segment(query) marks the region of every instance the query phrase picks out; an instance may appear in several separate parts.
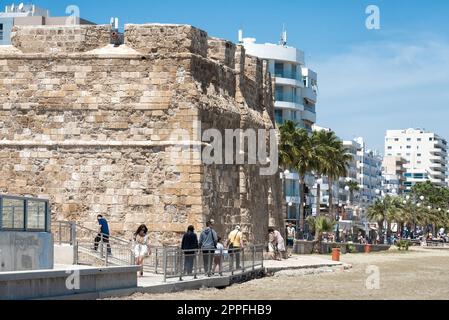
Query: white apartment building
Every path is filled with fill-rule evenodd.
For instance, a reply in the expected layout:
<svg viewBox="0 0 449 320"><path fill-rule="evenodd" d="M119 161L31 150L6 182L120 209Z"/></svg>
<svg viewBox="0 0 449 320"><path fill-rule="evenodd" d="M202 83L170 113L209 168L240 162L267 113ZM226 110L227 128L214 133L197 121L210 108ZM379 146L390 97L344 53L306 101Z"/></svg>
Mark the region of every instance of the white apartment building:
<svg viewBox="0 0 449 320"><path fill-rule="evenodd" d="M304 52L293 47L287 45L287 36L286 32L283 33L279 44L266 43L264 44L258 44L254 38L243 38L243 32L239 30L239 43L244 46L247 54L258 57L267 61L269 69L275 83L275 117L276 123L281 124L288 119L298 123L302 127L311 132L313 125L316 121L317 83L317 74L305 66ZM300 193L299 178L298 174L292 171L284 175L284 182L286 197L286 201L288 205L287 219L297 219L299 216L299 197ZM310 197L306 195L306 213L311 215L312 211L311 205L313 201ZM312 187L315 179L311 176L306 176L306 185ZM304 190L308 193L309 187Z"/></svg>
<svg viewBox="0 0 449 320"><path fill-rule="evenodd" d="M384 156L382 166L382 190L385 195L389 195L393 196L402 195L404 192L405 188L404 184L405 180L405 170L404 166L406 163L405 159L399 156Z"/></svg>
<svg viewBox="0 0 449 320"><path fill-rule="evenodd" d="M411 188L417 183L429 180L436 185L441 186L447 186L447 141L441 137L434 133L425 131L420 129L408 129L404 130L387 130L385 141L385 156L395 156L404 158L405 162L404 166L405 170L405 192L410 192Z"/></svg>

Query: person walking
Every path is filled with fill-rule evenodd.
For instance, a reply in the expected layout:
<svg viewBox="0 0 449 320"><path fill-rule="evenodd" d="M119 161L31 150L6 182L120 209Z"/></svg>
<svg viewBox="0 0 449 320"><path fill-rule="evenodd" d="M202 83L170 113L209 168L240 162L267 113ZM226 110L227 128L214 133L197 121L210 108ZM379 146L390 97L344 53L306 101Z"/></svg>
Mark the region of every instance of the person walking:
<svg viewBox="0 0 449 320"><path fill-rule="evenodd" d="M134 234L134 251L135 261L136 265L141 266L140 275L141 276L143 276L143 266L144 260L151 252L149 244L148 233L148 228L143 224L142 223Z"/></svg>
<svg viewBox="0 0 449 320"><path fill-rule="evenodd" d="M238 224L233 231L228 235L228 239L227 246L230 256L230 265L232 269L234 265L234 259L236 263L235 268L235 270L236 270L241 268L240 263L240 254L243 247L243 239L242 235L241 228Z"/></svg>
<svg viewBox="0 0 449 320"><path fill-rule="evenodd" d="M224 250L224 246L222 243L222 238L218 236L217 247L215 251L213 263L212 274L215 274L215 272L218 265L219 271L219 275L222 276L223 276L223 264Z"/></svg>
<svg viewBox="0 0 449 320"><path fill-rule="evenodd" d="M217 245L218 238L217 233L213 229L212 222L208 221L206 224L206 228L201 233L199 241L199 247L201 248L202 252L204 268L205 275L210 277L211 273L213 256Z"/></svg>
<svg viewBox="0 0 449 320"><path fill-rule="evenodd" d="M194 226L190 225L187 230L183 237L182 241L181 248L184 254L184 271L187 275L191 275L193 269L196 251L198 248L198 238L194 231L195 231Z"/></svg>
<svg viewBox="0 0 449 320"><path fill-rule="evenodd" d="M287 227L287 240L288 256L291 257L292 255L293 248L294 244L294 240L296 235L296 230L292 223L289 223Z"/></svg>
<svg viewBox="0 0 449 320"><path fill-rule="evenodd" d="M97 215L98 229L98 233L95 239L94 240L94 250L97 251L98 249L99 243L102 242L107 244L107 253L108 255L112 255L111 247L109 241L110 232L107 220L101 215Z"/></svg>

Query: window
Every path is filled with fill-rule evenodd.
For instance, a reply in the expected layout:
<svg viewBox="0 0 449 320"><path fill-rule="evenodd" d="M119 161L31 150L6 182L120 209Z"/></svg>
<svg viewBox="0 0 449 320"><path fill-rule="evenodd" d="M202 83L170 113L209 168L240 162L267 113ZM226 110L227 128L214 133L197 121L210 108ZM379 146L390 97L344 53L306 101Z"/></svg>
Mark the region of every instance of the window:
<svg viewBox="0 0 449 320"><path fill-rule="evenodd" d="M429 141L433 141L433 138L431 137L430 136Z"/></svg>
<svg viewBox="0 0 449 320"><path fill-rule="evenodd" d="M411 141L411 138L407 138L407 141Z"/></svg>
<svg viewBox="0 0 449 320"><path fill-rule="evenodd" d="M421 157L422 155L423 154L419 153L418 152L417 157Z"/></svg>
<svg viewBox="0 0 449 320"><path fill-rule="evenodd" d="M420 138L418 138L417 141L420 142L423 140Z"/></svg>
<svg viewBox="0 0 449 320"><path fill-rule="evenodd" d="M406 156L411 156L411 154L409 153L407 153Z"/></svg>
<svg viewBox="0 0 449 320"><path fill-rule="evenodd" d="M30 200L28 201L27 212L27 229L34 230L45 230L46 218L46 203L41 201L34 201Z"/></svg>
<svg viewBox="0 0 449 320"><path fill-rule="evenodd" d="M394 141L398 142L400 140L397 138L395 138Z"/></svg>
<svg viewBox="0 0 449 320"><path fill-rule="evenodd" d="M388 150L392 150L392 146L388 146Z"/></svg>
<svg viewBox="0 0 449 320"><path fill-rule="evenodd" d="M276 86L275 91L275 97L276 101L284 101L283 88L282 86Z"/></svg>
<svg viewBox="0 0 449 320"><path fill-rule="evenodd" d="M276 62L275 65L275 76L278 77L284 77L284 65L285 64Z"/></svg>
<svg viewBox="0 0 449 320"><path fill-rule="evenodd" d="M407 146L407 149L411 149L411 146Z"/></svg>
<svg viewBox="0 0 449 320"><path fill-rule="evenodd" d="M275 110L275 119L276 123L281 124L283 123L283 115L282 110Z"/></svg>
<svg viewBox="0 0 449 320"><path fill-rule="evenodd" d="M0 195L0 231L6 230L9 231L14 230L21 231L48 232L47 222L49 221L50 212L49 209L48 201L21 197L12 197Z"/></svg>
<svg viewBox="0 0 449 320"><path fill-rule="evenodd" d="M291 76L292 79L297 79L297 66L293 64L291 66L292 69Z"/></svg>
<svg viewBox="0 0 449 320"><path fill-rule="evenodd" d="M20 230L25 229L24 201L13 199L8 199L3 199L2 208L3 212L2 213L2 229L16 229Z"/></svg>
<svg viewBox="0 0 449 320"><path fill-rule="evenodd" d="M4 24L0 23L0 41L3 40L3 25Z"/></svg>

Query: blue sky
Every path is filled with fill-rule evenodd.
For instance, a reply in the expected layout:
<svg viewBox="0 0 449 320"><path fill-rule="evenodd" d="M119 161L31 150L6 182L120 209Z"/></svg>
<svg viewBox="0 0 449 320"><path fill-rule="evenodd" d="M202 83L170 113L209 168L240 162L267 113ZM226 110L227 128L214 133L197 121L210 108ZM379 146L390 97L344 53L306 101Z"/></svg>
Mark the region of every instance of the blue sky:
<svg viewBox="0 0 449 320"><path fill-rule="evenodd" d="M120 24L150 22L191 24L205 30L211 35L236 41L238 28L243 28L245 37L256 37L258 42L278 42L283 23L287 27L290 45L295 46L306 52L306 63L318 72L320 93L317 108L317 124L333 128L341 138L350 139L356 136L364 136L369 146L383 151L383 145L385 130L412 127L418 127L433 131L449 139L449 0L384 0L380 1L350 0L280 0L276 1L198 0L97 1L35 0L34 4L51 9L52 15L65 15L65 8L69 5L78 5L83 18L99 23L108 23L111 16L119 16ZM368 30L365 26L365 8L372 4L380 7L381 30ZM2 7L8 2L1 0Z"/></svg>

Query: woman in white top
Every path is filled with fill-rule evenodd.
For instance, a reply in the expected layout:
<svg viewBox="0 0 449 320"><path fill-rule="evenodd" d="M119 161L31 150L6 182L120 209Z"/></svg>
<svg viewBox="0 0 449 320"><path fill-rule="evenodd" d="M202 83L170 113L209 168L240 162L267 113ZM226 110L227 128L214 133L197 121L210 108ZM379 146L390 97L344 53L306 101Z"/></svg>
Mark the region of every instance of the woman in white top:
<svg viewBox="0 0 449 320"><path fill-rule="evenodd" d="M143 264L145 257L146 257L151 253L150 248L148 241L148 230L147 228L143 223L137 230L135 234L134 235L134 253L136 265L141 266L140 276L143 276Z"/></svg>
<svg viewBox="0 0 449 320"><path fill-rule="evenodd" d="M222 276L223 274L223 260L225 252L221 237L218 237L218 239L215 252L214 255L212 273L214 274L217 267L218 265L219 271L219 275Z"/></svg>

